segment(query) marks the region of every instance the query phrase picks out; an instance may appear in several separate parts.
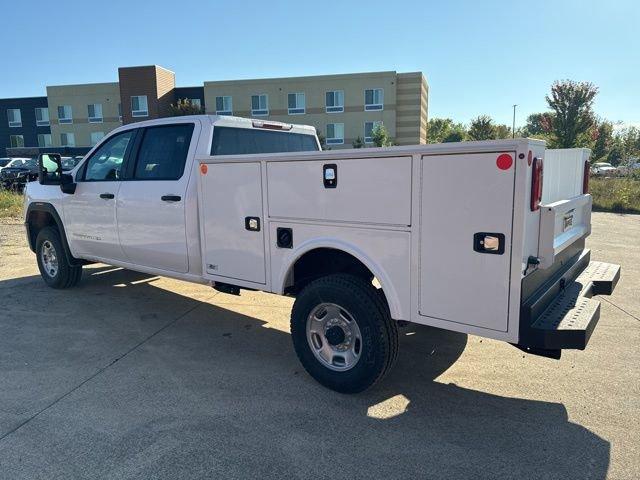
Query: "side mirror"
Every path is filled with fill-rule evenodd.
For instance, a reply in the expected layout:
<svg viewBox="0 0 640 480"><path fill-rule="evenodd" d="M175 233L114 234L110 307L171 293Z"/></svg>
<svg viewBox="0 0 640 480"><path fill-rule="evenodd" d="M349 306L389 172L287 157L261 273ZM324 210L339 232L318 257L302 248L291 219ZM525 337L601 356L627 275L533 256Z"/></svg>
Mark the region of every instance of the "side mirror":
<svg viewBox="0 0 640 480"><path fill-rule="evenodd" d="M59 185L63 193L71 194L75 193L76 185L71 174L63 173L62 166L61 155L56 153L48 153L38 155L38 164L39 170L38 179L40 184L45 185Z"/></svg>
<svg viewBox="0 0 640 480"><path fill-rule="evenodd" d="M45 185L60 185L61 183L62 172L61 155L56 153L46 153L38 155L38 166L39 170L38 179L40 184Z"/></svg>

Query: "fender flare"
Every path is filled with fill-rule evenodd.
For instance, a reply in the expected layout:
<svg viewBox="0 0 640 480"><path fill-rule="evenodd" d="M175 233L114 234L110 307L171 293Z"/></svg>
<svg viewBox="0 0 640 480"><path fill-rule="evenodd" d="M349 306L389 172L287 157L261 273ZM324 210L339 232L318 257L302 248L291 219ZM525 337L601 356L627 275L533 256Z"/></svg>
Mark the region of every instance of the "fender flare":
<svg viewBox="0 0 640 480"><path fill-rule="evenodd" d="M29 219L33 211L34 212L44 212L51 215L58 229L65 252L71 266L83 265L83 261L76 258L72 255L67 239L66 232L62 221L56 209L52 204L44 202L34 202L28 206L25 218L25 226L30 249L35 253L36 250L35 239L31 231L31 225Z"/></svg>
<svg viewBox="0 0 640 480"><path fill-rule="evenodd" d="M355 245L332 238L324 237L307 240L298 246L285 258L275 284L279 286L279 294L284 291L286 281L295 264L302 256L310 251L322 248L326 248L338 250L353 256L369 269L379 282L387 300L392 318L396 319L400 319L404 318L401 305L398 294L385 270Z"/></svg>

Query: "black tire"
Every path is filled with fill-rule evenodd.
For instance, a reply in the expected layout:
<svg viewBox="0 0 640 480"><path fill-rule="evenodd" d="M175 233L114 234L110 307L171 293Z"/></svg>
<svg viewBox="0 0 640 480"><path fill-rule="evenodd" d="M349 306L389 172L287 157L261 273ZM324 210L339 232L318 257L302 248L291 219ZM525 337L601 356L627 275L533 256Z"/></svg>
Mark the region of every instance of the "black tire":
<svg viewBox="0 0 640 480"><path fill-rule="evenodd" d="M361 392L372 386L384 377L396 361L398 352L398 332L396 322L390 317L388 308L378 292L371 284L358 277L344 274L336 274L320 278L308 284L297 297L292 310L291 319L291 332L295 351L303 366L310 375L325 387L343 393L356 393ZM324 303L334 304L347 311L354 319L362 336L362 343L360 357L353 367L345 371L336 371L327 367L316 357L307 338L307 320L316 307Z"/></svg>
<svg viewBox="0 0 640 480"><path fill-rule="evenodd" d="M70 288L78 284L82 275L82 266L74 266L70 265L68 257L64 248L57 228L51 227L44 227L38 234L36 241L36 255L39 270L43 279L48 286L58 289ZM54 251L57 262L57 268L55 270L49 270L45 267L43 257L42 251L45 244Z"/></svg>

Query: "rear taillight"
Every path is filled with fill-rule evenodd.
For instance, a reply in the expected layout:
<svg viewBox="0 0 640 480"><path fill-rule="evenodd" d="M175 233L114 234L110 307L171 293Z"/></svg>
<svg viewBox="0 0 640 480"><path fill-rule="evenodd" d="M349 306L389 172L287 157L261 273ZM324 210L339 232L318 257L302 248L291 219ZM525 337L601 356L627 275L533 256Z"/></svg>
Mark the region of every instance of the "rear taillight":
<svg viewBox="0 0 640 480"><path fill-rule="evenodd" d="M589 182L590 168L590 164L588 160L586 160L584 165L583 180L583 194L587 194L589 191Z"/></svg>
<svg viewBox="0 0 640 480"><path fill-rule="evenodd" d="M532 174L531 201L530 207L531 211L535 211L539 209L542 198L543 176L543 159L536 157L533 159Z"/></svg>

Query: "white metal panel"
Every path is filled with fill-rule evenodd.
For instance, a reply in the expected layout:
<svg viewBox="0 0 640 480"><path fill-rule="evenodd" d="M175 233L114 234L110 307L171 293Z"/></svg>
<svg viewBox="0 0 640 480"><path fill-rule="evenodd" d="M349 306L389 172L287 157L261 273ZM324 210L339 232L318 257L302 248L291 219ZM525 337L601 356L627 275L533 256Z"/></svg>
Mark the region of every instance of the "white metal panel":
<svg viewBox="0 0 640 480"><path fill-rule="evenodd" d="M200 175L203 240L203 269L209 277L214 276L228 278L231 283L233 279L265 284L264 226L262 220L262 183L260 162L250 163L209 164L206 174ZM245 217L259 217L261 221L260 231L250 231L245 228Z"/></svg>
<svg viewBox="0 0 640 480"><path fill-rule="evenodd" d="M422 160L422 187L420 240L419 311L420 315L503 332L507 331L509 300L513 202L516 152L509 152L514 164L507 170L498 169L496 162L499 153L490 153L424 156ZM502 233L505 237L505 251L502 255L479 253L473 249L473 236L479 232Z"/></svg>
<svg viewBox="0 0 640 480"><path fill-rule="evenodd" d="M589 158L590 150L582 148L577 148L573 149L550 149L546 150L544 157L543 190L542 195L542 203L546 204L558 201L572 198L583 193L583 172L585 161Z"/></svg>
<svg viewBox="0 0 640 480"><path fill-rule="evenodd" d="M374 157L359 159L340 159L333 162L317 161L287 162L267 162L268 194L268 205L270 217L293 219L305 219L406 226L411 224L411 157ZM323 167L327 164L337 164L337 188L325 188L323 180Z"/></svg>
<svg viewBox="0 0 640 480"><path fill-rule="evenodd" d="M358 259L376 276L382 287L390 307L392 318L399 320L410 320L410 303L411 287L410 282L411 260L411 233L406 231L378 228L365 228L352 226L271 221L269 227L270 238L271 280L273 291L282 294L282 288L295 261L308 251L319 248L331 248L343 251ZM276 231L278 227L287 227L293 230L293 249L277 248L276 243Z"/></svg>

